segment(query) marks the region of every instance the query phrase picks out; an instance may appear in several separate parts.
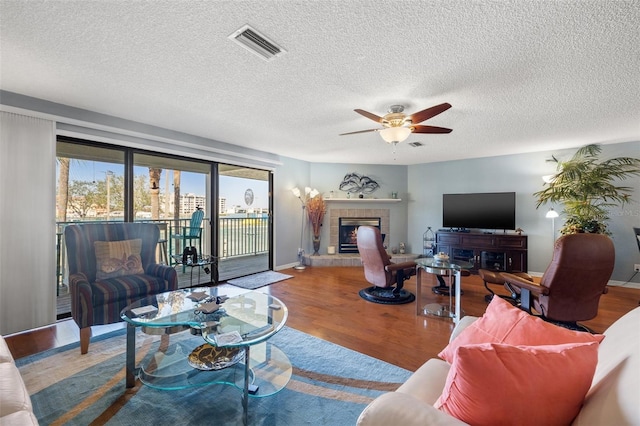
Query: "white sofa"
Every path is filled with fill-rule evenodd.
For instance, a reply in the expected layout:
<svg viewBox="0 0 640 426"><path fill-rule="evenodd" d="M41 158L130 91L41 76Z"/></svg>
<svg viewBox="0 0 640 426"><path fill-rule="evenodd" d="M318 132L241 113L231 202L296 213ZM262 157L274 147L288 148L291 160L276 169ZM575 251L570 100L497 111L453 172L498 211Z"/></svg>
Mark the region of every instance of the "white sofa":
<svg viewBox="0 0 640 426"><path fill-rule="evenodd" d="M13 426L38 425L38 421L33 413L31 401L26 388L7 345L4 339L0 335L0 425L5 426Z"/></svg>
<svg viewBox="0 0 640 426"><path fill-rule="evenodd" d="M613 324L604 333L605 337L598 348L598 362L592 384L579 414L571 425L640 425L640 307L628 313ZM442 392L450 366L447 362L439 359L430 359L424 364L402 385L396 391L381 395L368 405L358 419L358 426L379 425L462 425L466 424L433 407ZM451 341L477 318L467 316L462 319L451 336ZM496 400L497 408L509 409Z"/></svg>

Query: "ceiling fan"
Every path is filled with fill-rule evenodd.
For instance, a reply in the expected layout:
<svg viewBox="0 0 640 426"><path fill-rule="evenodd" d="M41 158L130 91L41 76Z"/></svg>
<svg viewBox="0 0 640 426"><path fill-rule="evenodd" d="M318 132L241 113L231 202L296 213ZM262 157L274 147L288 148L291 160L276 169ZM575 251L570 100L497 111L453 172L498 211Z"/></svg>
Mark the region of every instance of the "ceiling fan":
<svg viewBox="0 0 640 426"><path fill-rule="evenodd" d="M380 132L381 136L386 142L395 144L406 140L411 133L417 133L440 134L450 133L452 129L440 127L424 125L418 124L445 111L452 106L448 103L443 103L409 115L403 113L404 109L403 105L391 105L388 113L381 117L372 113L359 109L355 109L354 111L368 118L381 124L383 128L373 129L344 133L339 135L349 135L370 132Z"/></svg>

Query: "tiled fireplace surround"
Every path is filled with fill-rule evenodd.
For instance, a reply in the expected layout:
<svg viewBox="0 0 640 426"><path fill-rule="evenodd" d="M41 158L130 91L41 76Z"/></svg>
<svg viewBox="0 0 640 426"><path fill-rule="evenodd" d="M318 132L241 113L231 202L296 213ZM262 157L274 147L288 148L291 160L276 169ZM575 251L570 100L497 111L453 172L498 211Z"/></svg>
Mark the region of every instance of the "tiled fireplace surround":
<svg viewBox="0 0 640 426"><path fill-rule="evenodd" d="M362 266L359 254L343 253L337 253L339 242L338 234L339 224L339 218L380 218L381 222L381 233L389 235L390 221L390 209L345 209L335 208L328 210L329 226L329 243L321 243L320 255L316 256L305 254L305 264L311 266ZM407 254L405 255L395 254L392 261L396 263L414 259L416 255ZM327 254L327 246L332 246L336 247L336 254L332 255Z"/></svg>

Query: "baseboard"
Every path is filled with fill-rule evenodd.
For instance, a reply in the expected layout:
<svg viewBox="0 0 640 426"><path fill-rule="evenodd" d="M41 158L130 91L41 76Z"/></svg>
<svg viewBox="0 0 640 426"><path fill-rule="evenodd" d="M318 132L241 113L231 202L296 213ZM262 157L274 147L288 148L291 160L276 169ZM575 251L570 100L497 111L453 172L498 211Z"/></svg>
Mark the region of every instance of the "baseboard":
<svg viewBox="0 0 640 426"><path fill-rule="evenodd" d="M278 271L292 268L298 265L298 262L282 265L276 266L274 267L274 271Z"/></svg>
<svg viewBox="0 0 640 426"><path fill-rule="evenodd" d="M608 284L610 286L618 286L623 287L636 289L640 289L640 283L636 282L629 282L615 281L611 280Z"/></svg>

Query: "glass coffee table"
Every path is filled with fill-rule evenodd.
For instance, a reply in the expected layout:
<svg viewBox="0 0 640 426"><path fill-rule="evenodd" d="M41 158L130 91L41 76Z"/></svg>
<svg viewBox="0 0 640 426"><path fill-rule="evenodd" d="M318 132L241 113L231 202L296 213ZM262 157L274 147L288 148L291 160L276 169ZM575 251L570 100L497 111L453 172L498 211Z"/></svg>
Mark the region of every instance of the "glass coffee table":
<svg viewBox="0 0 640 426"><path fill-rule="evenodd" d="M122 319L127 322L126 375L126 387L134 387L136 374L143 384L160 389L173 390L213 384L222 384L234 386L242 390L243 423L247 424L248 398L272 395L284 388L290 379L292 371L291 363L283 351L266 341L283 327L289 313L283 302L272 296L258 292L250 291L227 298L215 287L176 290L144 298L126 307L121 313ZM160 351L136 369L135 362L135 336L137 327L141 327L144 333L165 335L189 330L193 334L202 337L202 345L193 345L193 339L183 339L183 345L179 341L170 353Z"/></svg>
<svg viewBox="0 0 640 426"><path fill-rule="evenodd" d="M415 260L417 267L416 304L416 315L424 314L442 317L452 318L455 324L459 323L461 316L460 295L461 287L461 270L473 267L470 262L455 260L439 260L435 258L419 258ZM448 305L433 303L421 307L421 300L422 280L424 272L439 275L448 276L450 280L455 279L455 307L453 306L452 297L450 292Z"/></svg>

